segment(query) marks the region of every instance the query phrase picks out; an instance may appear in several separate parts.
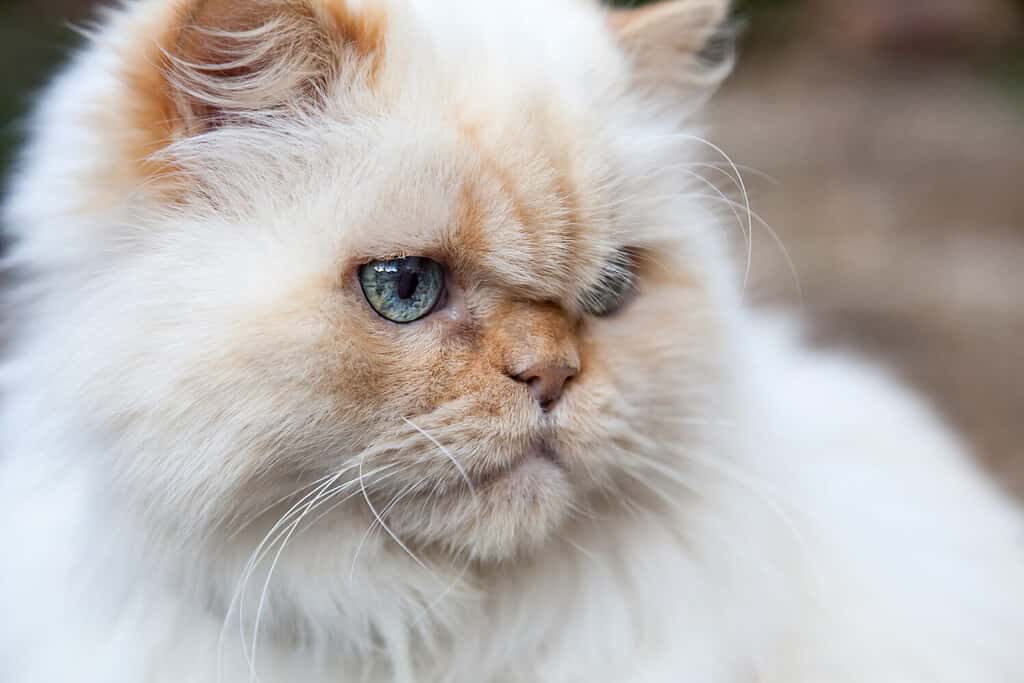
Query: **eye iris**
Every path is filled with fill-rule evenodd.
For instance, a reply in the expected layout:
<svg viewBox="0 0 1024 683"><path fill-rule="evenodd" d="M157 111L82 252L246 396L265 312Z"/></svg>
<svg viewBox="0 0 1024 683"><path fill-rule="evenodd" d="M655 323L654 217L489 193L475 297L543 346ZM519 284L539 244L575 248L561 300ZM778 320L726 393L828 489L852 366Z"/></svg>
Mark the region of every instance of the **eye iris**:
<svg viewBox="0 0 1024 683"><path fill-rule="evenodd" d="M409 323L424 317L434 309L444 290L444 268L438 263L422 256L374 261L362 266L359 271L360 284L368 303L381 316L395 323Z"/></svg>

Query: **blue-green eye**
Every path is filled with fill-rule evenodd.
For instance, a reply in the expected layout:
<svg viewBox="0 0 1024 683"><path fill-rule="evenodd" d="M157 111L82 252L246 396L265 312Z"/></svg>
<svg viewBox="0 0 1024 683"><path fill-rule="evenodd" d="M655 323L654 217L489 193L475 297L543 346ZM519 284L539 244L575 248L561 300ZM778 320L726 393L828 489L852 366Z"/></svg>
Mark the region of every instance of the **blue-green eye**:
<svg viewBox="0 0 1024 683"><path fill-rule="evenodd" d="M377 313L388 320L397 323L409 323L424 317L434 310L444 292L445 273L443 266L432 260L422 257L402 258L372 261L359 268L359 279L366 300Z"/></svg>

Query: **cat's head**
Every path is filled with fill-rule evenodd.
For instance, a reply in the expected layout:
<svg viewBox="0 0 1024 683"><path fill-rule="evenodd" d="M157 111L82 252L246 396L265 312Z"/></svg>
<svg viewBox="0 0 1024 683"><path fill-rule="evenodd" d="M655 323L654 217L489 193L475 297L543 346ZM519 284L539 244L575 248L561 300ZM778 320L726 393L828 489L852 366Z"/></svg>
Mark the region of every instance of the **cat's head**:
<svg viewBox="0 0 1024 683"><path fill-rule="evenodd" d="M697 425L714 409L730 292L715 226L697 195L708 195L682 118L724 72L706 48L726 15L725 0L677 0L634 10L610 11L584 0L395 0L147 0L113 16L92 47L60 83L42 117L37 163L20 184L9 215L22 243L15 255L56 282L45 331L56 384L77 415L72 432L99 453L114 490L159 522L191 530L230 529L282 498L318 491L344 515L373 511L403 543L495 560L540 547L571 517L611 504L643 507L673 475ZM60 225L42 225L49 212L63 217Z"/></svg>

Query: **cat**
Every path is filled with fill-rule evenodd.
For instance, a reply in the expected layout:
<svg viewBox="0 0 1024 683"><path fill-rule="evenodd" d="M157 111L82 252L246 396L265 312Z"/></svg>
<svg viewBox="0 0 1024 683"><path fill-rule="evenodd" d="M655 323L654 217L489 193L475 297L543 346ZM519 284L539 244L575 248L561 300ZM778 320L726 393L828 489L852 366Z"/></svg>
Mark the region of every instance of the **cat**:
<svg viewBox="0 0 1024 683"><path fill-rule="evenodd" d="M747 310L704 173L712 146L695 133L695 113L730 67L720 36L729 14L726 0L674 0L618 11L583 0L135 0L107 12L41 100L2 214L13 243L6 266L19 277L7 311L16 324L0 372L3 406L0 434L0 679L3 683L370 682L1021 683L1024 676L1024 527L1018 508L975 468L958 439L919 401L866 361L803 348L794 325Z"/></svg>

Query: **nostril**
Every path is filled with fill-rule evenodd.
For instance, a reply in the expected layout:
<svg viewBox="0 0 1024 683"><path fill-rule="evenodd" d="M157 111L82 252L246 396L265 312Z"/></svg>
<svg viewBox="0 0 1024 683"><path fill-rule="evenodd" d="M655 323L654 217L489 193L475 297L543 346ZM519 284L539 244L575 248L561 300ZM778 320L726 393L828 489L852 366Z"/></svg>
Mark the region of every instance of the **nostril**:
<svg viewBox="0 0 1024 683"><path fill-rule="evenodd" d="M562 396L565 386L577 373L577 369L564 365L535 365L513 377L517 380L527 384L533 396L543 410L548 411L554 407Z"/></svg>

